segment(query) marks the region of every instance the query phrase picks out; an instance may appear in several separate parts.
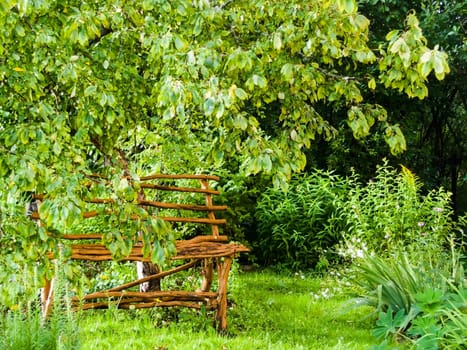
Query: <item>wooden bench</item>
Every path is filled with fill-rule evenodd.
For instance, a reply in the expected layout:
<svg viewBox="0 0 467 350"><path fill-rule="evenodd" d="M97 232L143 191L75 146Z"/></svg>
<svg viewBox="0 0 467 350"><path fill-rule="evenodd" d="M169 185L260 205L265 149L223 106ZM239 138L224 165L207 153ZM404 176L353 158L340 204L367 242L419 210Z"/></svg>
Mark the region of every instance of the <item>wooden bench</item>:
<svg viewBox="0 0 467 350"><path fill-rule="evenodd" d="M218 176L202 175L174 175L157 174L149 176L141 177L138 182L140 190L136 204L154 217L160 218L175 225L195 225L196 229L203 228L205 232L186 240L177 240L175 244L176 252L171 258L175 266L166 271L157 270L155 274L117 286L72 299L72 306L76 309L89 309L108 308L111 304L123 309L180 306L200 309L203 305L209 310L215 310L215 324L217 329L225 330L227 326L227 294L229 274L233 260L242 252L248 252L249 248L237 243L229 243L228 237L220 234L219 226L226 223L225 219L216 218L215 212L226 210L227 206L213 205L213 197L220 193L210 187L210 182L219 180ZM97 261L109 261L113 259L111 253L102 242L102 233L84 233L64 234L60 237L71 246L71 259ZM195 267L202 270L203 280L198 289L189 291L181 290L159 290L147 292L128 290L151 281L156 281L186 270L193 271ZM111 206L114 201L110 198L93 198L86 200L90 207L89 211L83 212L83 219L97 217L111 211L95 209L100 206ZM150 262L150 258L144 255L144 242L138 241L133 247L128 255L123 257L120 261ZM43 310L46 315L50 312L53 289L53 281L47 281L42 294ZM39 211L32 213L31 217L40 221ZM217 287L214 291L211 287L217 274ZM165 201L162 194L169 194L171 201ZM173 201L176 193L183 201ZM36 200L42 200L45 196L37 195Z"/></svg>

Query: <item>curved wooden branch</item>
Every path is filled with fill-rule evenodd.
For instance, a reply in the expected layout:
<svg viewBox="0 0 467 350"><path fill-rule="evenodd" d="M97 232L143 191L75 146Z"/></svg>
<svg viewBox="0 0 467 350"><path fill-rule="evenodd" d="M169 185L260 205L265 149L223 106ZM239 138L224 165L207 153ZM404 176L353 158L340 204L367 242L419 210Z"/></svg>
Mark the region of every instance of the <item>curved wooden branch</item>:
<svg viewBox="0 0 467 350"><path fill-rule="evenodd" d="M154 279L159 279L170 275L187 269L199 263L199 260L194 260L190 262L179 266L170 270L161 272L157 274L149 276L130 282L114 288L109 289L103 292L111 292L124 290L140 284L151 280Z"/></svg>
<svg viewBox="0 0 467 350"><path fill-rule="evenodd" d="M71 298L74 301L83 301L104 298L119 298L115 300L126 300L122 298L137 298L142 300L149 299L158 299L161 301L165 301L177 299L182 300L201 301L205 299L216 298L218 293L214 292L198 292L176 291L167 291L145 292L123 291L103 291L101 292L97 292L80 297L82 298L76 297Z"/></svg>

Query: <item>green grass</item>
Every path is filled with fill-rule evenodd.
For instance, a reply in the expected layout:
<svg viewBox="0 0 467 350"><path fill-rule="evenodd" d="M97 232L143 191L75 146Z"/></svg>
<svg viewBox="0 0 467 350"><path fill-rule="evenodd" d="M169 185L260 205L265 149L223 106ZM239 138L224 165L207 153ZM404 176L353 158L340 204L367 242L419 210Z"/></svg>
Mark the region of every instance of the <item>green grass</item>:
<svg viewBox="0 0 467 350"><path fill-rule="evenodd" d="M183 349L347 349L368 349L376 341L371 335L374 319L365 318L369 313L369 308L359 308L347 313L342 313L342 307L349 298L345 295L336 282L330 279L320 279L298 275L287 275L264 272L260 272L235 274L231 287L230 299L232 303L228 313L229 332L224 335L217 334L212 327L212 315L184 309L170 309L136 310L125 311L113 309L105 311L83 312L77 318L81 349Z"/></svg>
<svg viewBox="0 0 467 350"><path fill-rule="evenodd" d="M120 310L113 308L109 309L72 313L62 306L54 309L54 313L48 323L42 320L38 311L27 311L21 308L15 311L0 310L0 350L77 349L115 350L138 349L161 350L210 349L223 350L246 349L288 349L337 349L348 350L369 349L376 342L371 333L375 319L369 316L373 309L367 306L353 309L346 313L342 311L350 299L343 284L332 278L320 278L299 274L274 273L269 271L243 273L237 272L232 274L229 294L228 333L221 335L214 330L212 313L181 309Z"/></svg>

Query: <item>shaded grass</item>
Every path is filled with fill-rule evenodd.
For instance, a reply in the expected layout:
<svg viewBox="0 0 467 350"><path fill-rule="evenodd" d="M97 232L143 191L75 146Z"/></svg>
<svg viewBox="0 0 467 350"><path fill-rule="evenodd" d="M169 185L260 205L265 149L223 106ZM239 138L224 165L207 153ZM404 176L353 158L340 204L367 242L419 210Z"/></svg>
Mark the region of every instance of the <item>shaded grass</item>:
<svg viewBox="0 0 467 350"><path fill-rule="evenodd" d="M82 349L265 349L368 349L376 342L370 333L375 320L366 317L370 312L369 308L363 307L343 314L342 307L348 298L335 281L297 275L276 274L264 271L251 273L235 274L231 286L230 300L233 300L228 313L229 332L224 335L217 334L212 327L212 314L184 309L163 309L122 311L114 309L103 311L83 312L78 317Z"/></svg>

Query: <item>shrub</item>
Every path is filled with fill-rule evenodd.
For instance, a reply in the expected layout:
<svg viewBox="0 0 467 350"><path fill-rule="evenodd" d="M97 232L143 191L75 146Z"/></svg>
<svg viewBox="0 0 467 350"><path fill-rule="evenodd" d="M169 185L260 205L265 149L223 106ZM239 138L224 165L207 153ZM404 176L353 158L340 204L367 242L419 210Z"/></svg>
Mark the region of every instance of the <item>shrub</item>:
<svg viewBox="0 0 467 350"><path fill-rule="evenodd" d="M348 181L330 172L315 170L313 173L294 177L291 181L287 192L277 188L269 188L260 197L255 214L257 222L258 240L255 244L255 252L264 263L271 264L282 264L292 268L315 266L319 261L324 265L328 259L324 253L329 253L331 248L337 244L341 238L343 216L337 209L348 190Z"/></svg>
<svg viewBox="0 0 467 350"><path fill-rule="evenodd" d="M450 204L450 194L443 189L434 190L423 196L421 192L422 185L416 176L403 166L400 172L385 163L378 167L375 177L365 185L360 184L353 178L347 198L338 203L342 206L338 209L345 213L346 229L343 233L348 245L360 245L360 250L367 250L381 254L388 255L401 249L411 251L413 255L420 254L430 262L432 258L438 256L438 252L448 236L453 230L455 225Z"/></svg>

